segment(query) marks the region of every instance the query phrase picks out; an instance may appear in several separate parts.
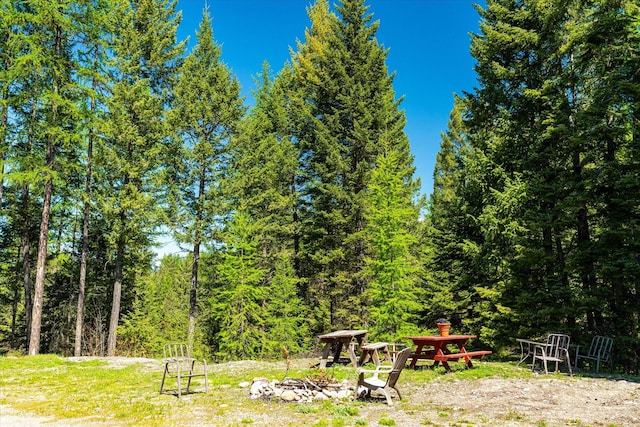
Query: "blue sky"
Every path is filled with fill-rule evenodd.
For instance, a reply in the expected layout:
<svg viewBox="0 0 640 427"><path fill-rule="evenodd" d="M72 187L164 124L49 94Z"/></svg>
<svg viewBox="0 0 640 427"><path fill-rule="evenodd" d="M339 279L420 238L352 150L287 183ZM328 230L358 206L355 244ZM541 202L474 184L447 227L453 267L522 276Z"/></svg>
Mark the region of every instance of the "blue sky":
<svg viewBox="0 0 640 427"><path fill-rule="evenodd" d="M469 52L471 32L478 33L479 16L472 3L484 4L484 0L366 0L374 19L381 21L377 36L379 43L390 49L387 60L388 71L396 73L394 87L397 97L406 97L400 107L405 110L407 121L406 130L415 158L416 174L422 179L422 193L431 194L433 169L439 147L441 132L445 131L453 102L453 94L472 90L477 83L473 68L475 63ZM252 100L251 93L255 90L254 77L261 72L263 61L268 61L274 73L279 71L290 58L290 47L296 48L296 40L304 41L304 31L310 24L306 9L314 0L207 0L216 42L222 45L222 59L232 70L238 79L249 104ZM196 42L195 32L201 20L206 0L179 0L178 9L182 10L183 18L179 31L180 40L190 36L190 47Z"/></svg>

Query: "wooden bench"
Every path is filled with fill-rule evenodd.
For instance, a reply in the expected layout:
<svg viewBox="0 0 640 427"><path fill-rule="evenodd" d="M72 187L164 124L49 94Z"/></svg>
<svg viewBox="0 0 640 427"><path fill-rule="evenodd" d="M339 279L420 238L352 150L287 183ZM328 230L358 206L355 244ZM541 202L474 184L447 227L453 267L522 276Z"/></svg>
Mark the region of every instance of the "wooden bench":
<svg viewBox="0 0 640 427"><path fill-rule="evenodd" d="M456 361L461 358L470 359L472 358L481 359L486 355L490 355L493 351L482 350L478 351L473 351L461 353L454 353L439 355L435 355L432 360L439 361L447 361L451 360Z"/></svg>
<svg viewBox="0 0 640 427"><path fill-rule="evenodd" d="M392 359L390 353L388 349L389 343L385 342L377 342L373 343L368 343L361 346L362 353L359 362L360 367L365 363L371 358L376 367L380 366L380 360L378 352L381 351L384 359L390 363L392 363Z"/></svg>

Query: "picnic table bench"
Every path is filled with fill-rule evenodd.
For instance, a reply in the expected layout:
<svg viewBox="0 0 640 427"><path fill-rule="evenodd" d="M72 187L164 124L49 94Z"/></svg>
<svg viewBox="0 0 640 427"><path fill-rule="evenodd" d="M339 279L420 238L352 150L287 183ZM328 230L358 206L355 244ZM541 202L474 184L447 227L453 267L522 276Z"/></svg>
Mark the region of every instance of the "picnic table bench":
<svg viewBox="0 0 640 427"><path fill-rule="evenodd" d="M358 367L358 359L355 353L355 347L361 348L364 344L367 330L339 330L326 334L320 335L319 338L320 342L324 344L320 366L321 370L325 368L332 348L335 344L335 350L333 359L333 363L338 363L340 360L340 354L344 348L347 352L351 363L354 367Z"/></svg>
<svg viewBox="0 0 640 427"><path fill-rule="evenodd" d="M373 343L368 343L361 346L362 353L359 362L360 367L365 363L371 358L376 367L380 365L380 361L379 352L381 352L384 360L389 361L387 362L392 363L392 358L389 349L389 343L385 342L377 342Z"/></svg>

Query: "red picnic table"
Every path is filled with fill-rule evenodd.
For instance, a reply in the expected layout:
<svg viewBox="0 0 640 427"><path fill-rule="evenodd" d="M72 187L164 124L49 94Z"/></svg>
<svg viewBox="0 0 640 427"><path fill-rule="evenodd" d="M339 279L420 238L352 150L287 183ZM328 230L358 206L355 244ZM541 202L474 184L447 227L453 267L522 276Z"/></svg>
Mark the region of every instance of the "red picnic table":
<svg viewBox="0 0 640 427"><path fill-rule="evenodd" d="M416 362L420 359L434 360L433 366L437 366L440 361L448 373L452 371L448 363L450 361L458 361L462 358L468 368L473 368L471 359L476 358L480 359L493 352L487 350L473 351L467 351L465 348L466 343L470 340L477 337L473 335L454 335L442 336L439 335L435 336L410 336L405 338L411 340L416 347L411 360L410 367L415 368ZM448 346L455 347L452 349Z"/></svg>

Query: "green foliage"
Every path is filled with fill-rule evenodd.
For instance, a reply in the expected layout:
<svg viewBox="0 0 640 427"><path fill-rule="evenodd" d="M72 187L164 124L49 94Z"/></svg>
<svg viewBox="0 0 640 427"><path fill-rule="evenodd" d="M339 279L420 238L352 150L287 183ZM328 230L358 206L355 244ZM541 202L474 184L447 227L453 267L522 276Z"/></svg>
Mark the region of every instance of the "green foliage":
<svg viewBox="0 0 640 427"><path fill-rule="evenodd" d="M228 229L225 234L227 248L222 254L222 260L218 268L218 280L211 304L212 315L219 327L217 334L218 350L215 355L223 360L256 358L260 354L265 341L265 313L263 302L267 295L267 290L263 282L265 271L258 264L258 242L255 237L255 223L243 212L237 212L233 219L228 225Z"/></svg>
<svg viewBox="0 0 640 427"><path fill-rule="evenodd" d="M368 272L371 277L371 283L368 290L371 334L381 340L397 341L403 336L417 331L417 314L422 306L419 299L420 289L417 285L419 274L418 262L410 251L417 241L414 232L418 219L418 211L413 202L414 190L403 181L407 173L395 152L379 156L377 167L373 171L368 195L367 230L372 254L366 258Z"/></svg>
<svg viewBox="0 0 640 427"><path fill-rule="evenodd" d="M399 163L403 165L403 183L411 188L413 171L407 138L403 131L404 117L392 88L392 77L385 66L386 52L374 38L379 24L373 20L362 0L346 0L336 7L338 14L331 12L326 1L319 1L308 9L312 26L305 32L305 43L298 43L298 50L293 56L293 69L298 98L304 101L291 106L299 118L300 125L295 132L303 160L301 188L303 207L300 211L303 228L301 259L308 266L305 275L309 281L309 300L317 302L318 316L331 315L327 322L317 321L320 327L347 327L361 324L366 312L365 294L370 283L364 271L368 245L365 233L366 226L367 192L370 186L372 169L383 150L396 152Z"/></svg>
<svg viewBox="0 0 640 427"><path fill-rule="evenodd" d="M170 113L170 121L174 127L176 141L168 151L164 182L168 193L168 215L173 236L177 242L190 244L193 249L193 264L191 278L188 333L187 342L193 345L196 326L197 290L199 284L200 252L203 241L221 227L217 218L222 217L223 196L220 191L222 187L220 175L225 166L224 157L225 145L235 129L244 111L238 82L220 59L221 49L214 41L209 14L205 9L198 33L198 43L182 65L176 86L174 108Z"/></svg>
<svg viewBox="0 0 640 427"><path fill-rule="evenodd" d="M631 2L597 2L588 5L579 1L551 4L535 1L517 2L492 0L485 9L478 8L482 18L481 33L473 36L471 51L478 61L479 88L463 98L457 98L448 131L443 137L436 167L434 193L431 200L435 275L446 281L434 287L433 297L436 302L440 292L453 302L442 306L453 320L497 347L502 339L557 330L569 331L575 338L596 333L637 338L637 310L629 310L637 281L637 269L624 261L637 255L637 222L629 206L638 206L638 179L627 174L636 166L628 155L637 151L633 128L637 120L637 80L628 71L638 65L638 7Z"/></svg>
<svg viewBox="0 0 640 427"><path fill-rule="evenodd" d="M159 267L148 275L141 278L139 282L138 292L133 304L133 310L128 314L123 316L122 323L118 331L120 352L133 356L141 356L160 357L163 353L163 345L170 342L186 342L189 307L189 279L192 261L189 257L168 256L162 259ZM194 354L198 354L200 349L196 342L194 346Z"/></svg>
<svg viewBox="0 0 640 427"><path fill-rule="evenodd" d="M265 336L267 340L261 356L281 358L283 352L293 355L298 354L310 347L310 339L309 322L305 315L306 311L302 302L297 293L297 285L300 280L296 278L291 262L291 257L284 253L281 258L277 260L265 303L266 309L265 320Z"/></svg>

